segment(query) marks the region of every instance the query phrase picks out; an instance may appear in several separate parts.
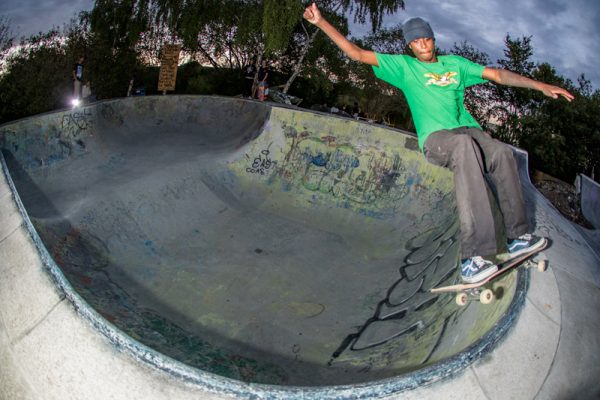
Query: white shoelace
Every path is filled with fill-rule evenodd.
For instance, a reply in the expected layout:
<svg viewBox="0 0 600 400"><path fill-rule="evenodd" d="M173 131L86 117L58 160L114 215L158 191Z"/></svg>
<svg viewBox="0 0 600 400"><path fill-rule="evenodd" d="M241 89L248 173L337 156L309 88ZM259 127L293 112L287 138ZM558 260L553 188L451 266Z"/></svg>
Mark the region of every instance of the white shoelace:
<svg viewBox="0 0 600 400"><path fill-rule="evenodd" d="M480 256L476 256L471 258L474 264L478 267L482 267L489 263L489 262L485 260ZM472 264L468 264L470 265L467 265L468 270L473 271L477 270L476 269Z"/></svg>
<svg viewBox="0 0 600 400"><path fill-rule="evenodd" d="M532 239L532 235L528 233L527 233L523 235L522 235L518 238L519 240L530 241Z"/></svg>

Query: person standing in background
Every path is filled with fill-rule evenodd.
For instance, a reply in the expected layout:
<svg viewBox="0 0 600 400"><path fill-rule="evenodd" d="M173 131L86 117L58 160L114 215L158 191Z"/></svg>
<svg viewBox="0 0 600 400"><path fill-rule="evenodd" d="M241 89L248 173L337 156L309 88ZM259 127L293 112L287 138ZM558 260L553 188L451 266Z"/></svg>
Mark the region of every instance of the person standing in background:
<svg viewBox="0 0 600 400"><path fill-rule="evenodd" d="M81 92L83 79L84 69L84 57L80 56L76 64L74 65L72 73L73 83L74 87L73 88L73 93L74 99L78 100L81 99Z"/></svg>
<svg viewBox="0 0 600 400"><path fill-rule="evenodd" d="M260 101L264 101L266 99L268 92L268 81L267 81L269 74L267 63L264 59L258 72L258 97Z"/></svg>
<svg viewBox="0 0 600 400"><path fill-rule="evenodd" d="M243 97L250 99L252 98L254 82L255 77L256 73L256 69L253 62L250 62L244 69L244 78Z"/></svg>

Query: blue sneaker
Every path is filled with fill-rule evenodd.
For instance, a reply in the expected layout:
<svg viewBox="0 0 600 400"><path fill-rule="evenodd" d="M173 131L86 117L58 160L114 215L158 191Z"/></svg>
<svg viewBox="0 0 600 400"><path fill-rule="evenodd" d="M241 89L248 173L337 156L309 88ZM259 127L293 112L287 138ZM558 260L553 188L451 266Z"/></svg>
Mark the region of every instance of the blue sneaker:
<svg viewBox="0 0 600 400"><path fill-rule="evenodd" d="M481 281L485 279L493 274L498 271L498 267L494 263L479 256L475 256L470 258L464 259L461 263L461 276L463 281L467 283L476 283Z"/></svg>
<svg viewBox="0 0 600 400"><path fill-rule="evenodd" d="M542 237L535 236L530 234L526 234L514 239L509 239L507 243L507 247L509 252L511 256L516 257L523 254L533 251L542 247L545 243L546 239Z"/></svg>

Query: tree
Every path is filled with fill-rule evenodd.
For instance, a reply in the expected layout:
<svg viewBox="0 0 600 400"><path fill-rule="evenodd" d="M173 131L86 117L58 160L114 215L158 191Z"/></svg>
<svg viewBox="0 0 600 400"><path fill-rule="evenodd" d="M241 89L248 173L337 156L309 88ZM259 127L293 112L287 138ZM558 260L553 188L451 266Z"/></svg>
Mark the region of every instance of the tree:
<svg viewBox="0 0 600 400"><path fill-rule="evenodd" d="M6 61L5 71L0 77L0 123L55 109L64 107L70 98L72 90L71 75L72 65L67 54L67 47L62 39L62 35L56 28L47 33L32 36L21 41L19 48Z"/></svg>
<svg viewBox="0 0 600 400"><path fill-rule="evenodd" d="M467 109L482 126L486 130L494 130L494 121L491 117L494 105L499 104L501 100L497 97L497 92L491 84L474 85L465 91L465 105ZM459 43L455 43L450 53L461 56L475 63L486 66L491 64L488 54L480 51L466 41Z"/></svg>
<svg viewBox="0 0 600 400"><path fill-rule="evenodd" d="M274 53L286 48L293 31L299 20L302 10L302 3L296 0L264 0L264 6L262 22L262 30L265 40L265 52L268 54Z"/></svg>
<svg viewBox="0 0 600 400"><path fill-rule="evenodd" d="M351 62L351 80L364 91L360 103L361 108L369 118L381 121L386 121L390 124L413 132L414 128L411 114L405 97L399 89L381 80L374 78L371 66L364 64ZM361 47L382 53L399 54L405 52L407 48L400 24L389 28L382 28L368 35L357 43Z"/></svg>
<svg viewBox="0 0 600 400"><path fill-rule="evenodd" d="M9 18L5 16L0 16L0 53L2 53L9 49L13 45L14 38L11 27L11 23Z"/></svg>
<svg viewBox="0 0 600 400"><path fill-rule="evenodd" d="M370 17L372 32L376 32L381 26L382 21L384 14L392 14L404 8L404 0L331 0L318 3L321 11L341 32L345 33L344 26L339 26L329 17L338 13L354 16L354 21L363 24ZM316 37L319 31L317 27L306 28L304 22L300 19L305 35L302 46L302 51L293 72L283 90L285 94L295 78L300 74L304 64L305 55L313 44Z"/></svg>
<svg viewBox="0 0 600 400"><path fill-rule="evenodd" d="M258 0L194 0L182 1L160 0L151 0L150 7L154 23L162 26L164 30L169 31L173 39L178 38L182 42L184 50L192 54L193 58L202 63L210 63L215 69L224 66L230 68L240 68L246 63L248 55L256 51L262 26L262 17L263 11L262 2Z"/></svg>
<svg viewBox="0 0 600 400"><path fill-rule="evenodd" d="M258 67L264 57L276 61L271 64L276 67L283 66L280 60L285 59L285 66L291 66L292 56L295 57L292 69L288 67L289 77L282 91L287 92L310 58L309 53L318 35L316 28L308 27L302 22L302 10L306 2L298 0L147 0L155 23L161 24L182 40L185 50L191 52L201 62L209 62L215 69L223 66L240 69L252 60ZM341 21L335 25L341 28L347 25L346 14L352 15L356 21L363 23L369 19L374 30L380 27L384 13L392 13L404 7L404 0L330 0L320 2L319 6L330 19ZM294 46L300 51L288 51Z"/></svg>
<svg viewBox="0 0 600 400"><path fill-rule="evenodd" d="M520 127L519 122L521 116L528 112L531 105L533 91L527 89L511 87L499 85L494 85L497 103L491 108L491 115L495 120L499 121L499 128L495 134L502 140L516 146L520 146ZM497 61L500 67L527 77L532 77L535 64L530 60L533 55L533 50L530 37L525 36L519 39L512 39L508 33L505 39L505 47L504 54L505 58Z"/></svg>
<svg viewBox="0 0 600 400"><path fill-rule="evenodd" d="M540 64L533 73L535 78L564 86L575 95L575 101L569 102L542 97L537 98L535 105L531 112L522 118L523 133L521 137L522 147L529 151L532 165L566 181L573 181L577 173L583 173L592 176L600 163L600 117L597 111L600 104L600 92L592 90L591 83L582 75L578 80L578 85L574 85L569 81L557 75L553 68L547 64Z"/></svg>
<svg viewBox="0 0 600 400"><path fill-rule="evenodd" d="M151 19L149 0L96 0L94 7L91 12L81 14L82 24L89 30L90 36L88 46L86 50L86 70L91 78L96 95L101 98L124 96L131 80L135 79L136 73L141 67L136 47L142 37L142 33L149 30Z"/></svg>

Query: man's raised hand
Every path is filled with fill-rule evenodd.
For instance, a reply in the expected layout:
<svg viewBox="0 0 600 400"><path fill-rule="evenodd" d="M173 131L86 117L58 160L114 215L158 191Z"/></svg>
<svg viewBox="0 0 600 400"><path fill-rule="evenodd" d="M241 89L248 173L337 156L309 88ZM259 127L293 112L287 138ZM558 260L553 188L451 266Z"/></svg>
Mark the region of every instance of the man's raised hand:
<svg viewBox="0 0 600 400"><path fill-rule="evenodd" d="M315 2L312 3L307 7L306 8L303 15L304 19L305 19L309 22L316 25L321 19L321 15L320 12L317 7Z"/></svg>
<svg viewBox="0 0 600 400"><path fill-rule="evenodd" d="M551 85L546 85L542 91L545 95L552 98L557 99L562 96L564 98L568 101L571 102L574 98L574 96L566 90L560 87L555 86Z"/></svg>

